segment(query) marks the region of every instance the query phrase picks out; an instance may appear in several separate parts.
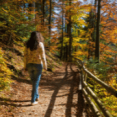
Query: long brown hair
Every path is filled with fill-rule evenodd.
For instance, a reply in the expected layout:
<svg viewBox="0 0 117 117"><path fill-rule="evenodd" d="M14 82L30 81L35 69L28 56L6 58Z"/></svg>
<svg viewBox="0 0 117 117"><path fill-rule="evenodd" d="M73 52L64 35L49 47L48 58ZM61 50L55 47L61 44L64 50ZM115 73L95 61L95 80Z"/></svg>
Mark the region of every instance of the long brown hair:
<svg viewBox="0 0 117 117"><path fill-rule="evenodd" d="M40 32L36 31L34 31L33 33L32 31L30 38L26 44L27 48L30 48L31 51L36 50L38 47L40 42L44 42L44 39Z"/></svg>

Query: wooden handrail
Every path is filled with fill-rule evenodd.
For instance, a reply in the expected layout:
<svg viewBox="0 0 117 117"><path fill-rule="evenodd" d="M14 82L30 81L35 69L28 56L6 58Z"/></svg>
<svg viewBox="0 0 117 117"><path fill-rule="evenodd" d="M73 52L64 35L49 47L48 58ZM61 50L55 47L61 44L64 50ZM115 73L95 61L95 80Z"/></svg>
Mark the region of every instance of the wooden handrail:
<svg viewBox="0 0 117 117"><path fill-rule="evenodd" d="M81 75L80 82L82 82L83 86L83 93L87 101L88 103L89 101L89 106L90 104L92 111L96 114L93 114L97 117L100 117L101 116L96 107L94 104L93 102L92 104L90 97L89 99L89 95L91 96L96 103L100 109L101 112L102 110L103 115L106 117L112 117L112 116L104 106L102 103L95 94L88 86L86 82L86 79L84 79L83 74L84 72L99 84L107 90L110 94L115 96L116 98L117 96L117 91L107 84L99 79L88 70L86 68L84 65L84 64L80 59L74 58L77 60L77 64L78 66L81 70L80 69L81 73L80 71ZM98 111L98 115L97 113ZM80 84L81 86L81 83Z"/></svg>
<svg viewBox="0 0 117 117"><path fill-rule="evenodd" d="M91 96L95 101L99 107L101 111L102 111L105 116L106 117L112 117L110 113L108 111L104 106L102 103L95 94L88 86L84 81L83 84L85 86L88 93L88 94L92 95Z"/></svg>
<svg viewBox="0 0 117 117"><path fill-rule="evenodd" d="M98 83L104 87L110 94L111 92L111 95L115 95L113 96L117 97L117 91L104 82L99 79L90 72L83 66L83 70L91 77Z"/></svg>
<svg viewBox="0 0 117 117"><path fill-rule="evenodd" d="M82 69L92 78L98 83L104 87L110 94L115 96L116 98L117 96L117 91L104 82L99 79L89 71L88 71L81 60L77 59L79 62L80 60L81 65L80 66L82 65ZM79 63L78 62L78 64L79 64Z"/></svg>
<svg viewBox="0 0 117 117"><path fill-rule="evenodd" d="M83 92L86 99L90 106L92 111L94 112L92 113L96 116L94 117L101 117L100 111L99 111L95 105L91 100L89 96L88 98L88 94L84 88L83 91Z"/></svg>

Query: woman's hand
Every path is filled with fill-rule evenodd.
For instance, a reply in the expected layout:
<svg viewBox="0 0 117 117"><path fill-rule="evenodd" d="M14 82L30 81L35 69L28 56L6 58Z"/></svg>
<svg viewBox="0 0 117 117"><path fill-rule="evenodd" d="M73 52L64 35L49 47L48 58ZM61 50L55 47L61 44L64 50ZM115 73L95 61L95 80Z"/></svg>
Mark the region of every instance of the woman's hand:
<svg viewBox="0 0 117 117"><path fill-rule="evenodd" d="M43 69L47 71L47 68L45 68Z"/></svg>

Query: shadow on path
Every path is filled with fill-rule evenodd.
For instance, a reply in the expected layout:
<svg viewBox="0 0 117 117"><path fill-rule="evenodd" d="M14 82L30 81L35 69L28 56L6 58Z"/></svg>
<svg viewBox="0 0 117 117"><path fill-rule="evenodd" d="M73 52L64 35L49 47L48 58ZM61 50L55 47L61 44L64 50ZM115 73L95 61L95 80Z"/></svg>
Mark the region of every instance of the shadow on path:
<svg viewBox="0 0 117 117"><path fill-rule="evenodd" d="M12 80L16 80L18 82L22 82L28 84L32 85L31 84L31 80L29 79L24 78L26 77L18 77L12 76Z"/></svg>
<svg viewBox="0 0 117 117"><path fill-rule="evenodd" d="M16 107L24 107L31 106L31 104L25 104L25 105L13 103L16 102L29 102L31 100L27 100L21 101L19 100L15 101L17 100L13 100L5 99L8 101L5 101L4 98L0 98L0 100L4 100L4 101L0 101L0 105L3 105L8 106L8 105Z"/></svg>
<svg viewBox="0 0 117 117"><path fill-rule="evenodd" d="M4 101L17 102L29 102L31 100L12 100L8 98L1 98L0 96L0 101Z"/></svg>
<svg viewBox="0 0 117 117"><path fill-rule="evenodd" d="M58 93L61 87L66 84L67 81L67 85L68 83L70 87L69 92L69 94L61 95L64 96L66 95L67 97L67 101L65 113L66 117L72 117L72 107L77 107L77 112L75 116L78 117L82 117L83 110L84 106L84 102L82 94L82 92L78 91L79 79L78 71L75 71L73 70L71 64L70 67L71 71L69 74L67 70L69 65L67 63L65 70L65 75L62 80L61 80L56 84L60 84L58 85L57 85L55 89L53 94L52 95L50 102L44 117L51 117L51 116L55 103L57 97L61 97L62 96L57 96ZM73 98L74 94L78 93L76 94L78 94L77 104L74 104L73 102ZM69 80L69 81L67 80L71 77L73 78Z"/></svg>
<svg viewBox="0 0 117 117"><path fill-rule="evenodd" d="M84 100L83 95L81 90L79 90L78 93L78 97L77 108L77 112L76 117L83 117L84 105Z"/></svg>
<svg viewBox="0 0 117 117"><path fill-rule="evenodd" d="M84 100L83 96L82 91L78 89L77 93L78 93L77 105L75 106L77 106L77 110L76 117L83 117L84 104ZM73 80L76 81L77 79L77 86L79 86L79 79L80 77L78 71L76 72L73 71L72 66L71 64L70 67L70 68L72 72L74 72ZM71 117L70 115L69 117ZM72 87L71 86L71 88L72 88Z"/></svg>
<svg viewBox="0 0 117 117"><path fill-rule="evenodd" d="M64 85L64 81L65 81L70 77L66 75L68 75L67 66L68 66L67 64L65 69L66 73L64 77L59 83L59 84L56 88L51 98L48 108L44 117L50 117L53 109L54 107L55 102L57 94L58 94L58 92L62 85ZM50 109L50 107L51 107L51 108Z"/></svg>
<svg viewBox="0 0 117 117"><path fill-rule="evenodd" d="M74 77L72 78L71 84L70 84L70 91L69 91L68 98L67 98L66 111L65 112L66 117L72 117L72 111L71 108L76 105L73 104L73 95L74 95L74 91L75 91L75 86L77 86L77 81L76 80L77 79L77 72L73 71L72 67L71 67L71 65L70 65L70 68L72 72L72 76ZM76 81L76 82L75 81Z"/></svg>

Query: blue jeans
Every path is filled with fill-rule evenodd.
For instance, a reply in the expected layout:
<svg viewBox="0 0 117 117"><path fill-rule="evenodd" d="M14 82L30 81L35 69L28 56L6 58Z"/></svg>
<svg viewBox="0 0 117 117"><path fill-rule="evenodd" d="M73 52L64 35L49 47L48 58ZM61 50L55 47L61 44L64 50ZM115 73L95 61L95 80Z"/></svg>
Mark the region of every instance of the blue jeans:
<svg viewBox="0 0 117 117"><path fill-rule="evenodd" d="M32 97L31 101L32 103L35 102L36 99L39 98L38 88L40 79L41 77L43 65L42 64L38 64L31 63L27 64L27 68L32 82Z"/></svg>

